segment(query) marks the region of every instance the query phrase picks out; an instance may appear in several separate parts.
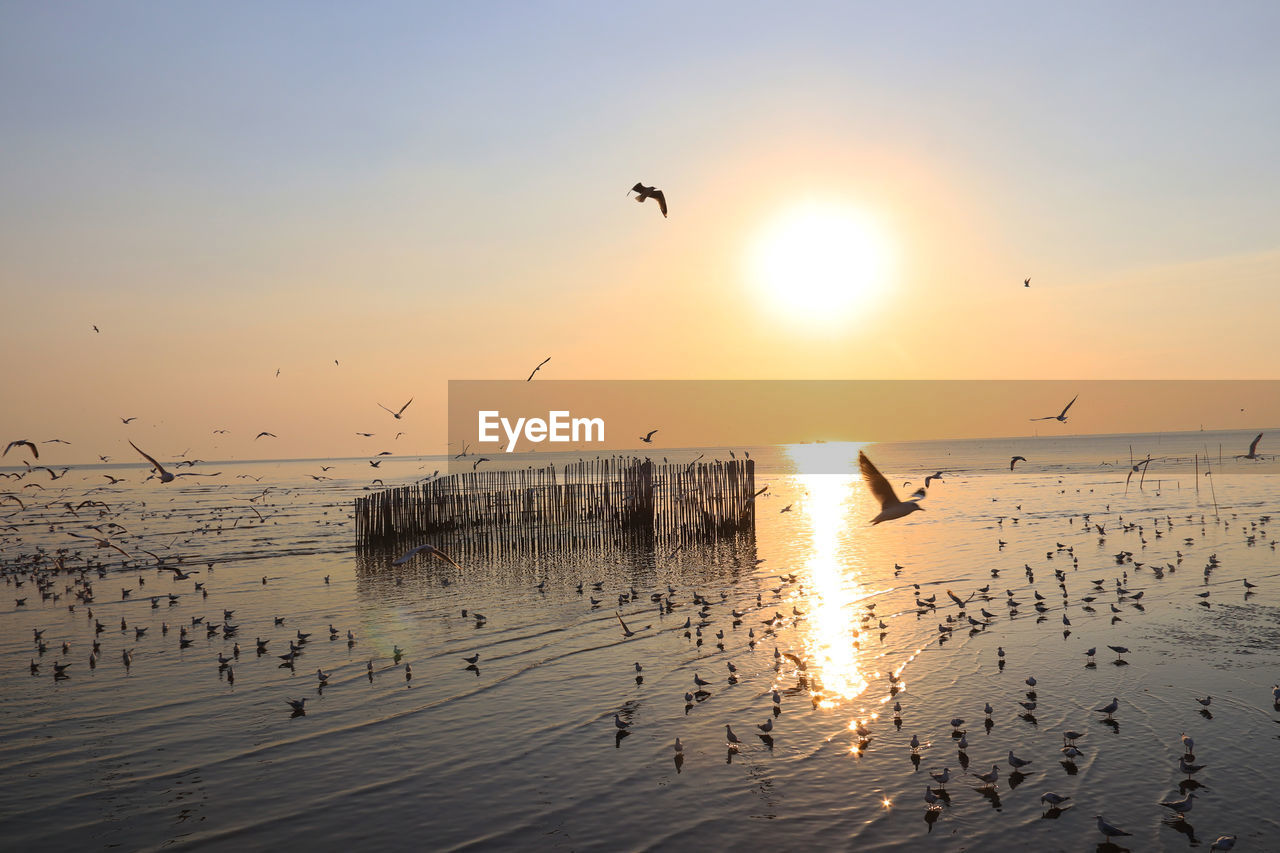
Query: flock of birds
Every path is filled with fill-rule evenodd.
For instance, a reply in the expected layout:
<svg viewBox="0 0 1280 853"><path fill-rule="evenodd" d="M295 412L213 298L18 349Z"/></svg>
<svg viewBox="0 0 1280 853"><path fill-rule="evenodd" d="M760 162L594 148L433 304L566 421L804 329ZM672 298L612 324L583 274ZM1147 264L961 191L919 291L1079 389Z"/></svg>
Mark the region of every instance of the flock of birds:
<svg viewBox="0 0 1280 853"><path fill-rule="evenodd" d="M141 548L152 561L144 562L123 547L119 537L127 532L104 502L88 499L66 510L91 513L97 522L65 534L95 546L91 554L69 547L35 549L0 559L0 576L19 593L27 582L42 602L57 604L64 599L69 612L83 611L92 634L86 639L46 636L47 630L34 629L31 676L46 675L44 655L54 653L47 672L57 681L72 677L71 644L89 643L88 668L96 669L103 654L103 638L117 633L94 612L102 586L131 574L113 603L150 601L148 611L171 613L188 594L206 598L215 563L208 562L204 575L178 561ZM1060 544L1044 556L1069 566L1051 570L1062 601L1035 588L1035 569L1024 565L1027 587L1006 590L1002 603L991 582L962 596L946 588L944 601L916 586L915 615L927 618L955 605L938 624L934 641L942 647L960 631L975 636L1030 607L1039 623L1058 612L1065 640L1073 630L1069 607L1091 616L1101 612L1114 625L1131 612L1142 612L1148 587L1137 588L1140 576L1156 582L1182 568L1184 553L1176 549L1176 562L1157 563L1136 558L1152 539L1176 539L1179 526L1189 528L1183 546L1192 547L1194 530L1206 528L1206 518L1153 518L1148 521L1119 519L1102 523L1084 513L1076 530L1096 539L1100 547L1114 536L1138 542L1138 551L1121 549L1113 556L1120 575L1093 579L1073 596L1067 584L1080 565L1073 545ZM624 642L652 634L652 625L639 626L624 606L655 608L663 618L686 606L694 609L677 631L699 650L706 642L725 654L727 637L747 623L746 650L753 653L759 643L772 644L772 669L776 681L794 676L796 687L784 688L776 683L762 697L761 718L753 734L771 748L786 696L806 696L815 709L825 699L820 673L799 653L778 648L779 633L804 621L807 615L796 605L786 614L778 604L789 587L802 586L796 573L781 575L768 603L761 591L752 600L731 600L728 592L710 595L671 586L642 593L633 587L605 594L603 582L580 581L575 590L594 609L616 604L615 615ZM188 649L199 636L225 644L216 657L217 673L233 686L242 655L234 609L223 609L220 618L189 614L189 624L159 624L161 638L176 632L179 649ZM966 720L958 716L950 721L961 774L952 774L950 765L930 773L934 783L925 789L926 820L932 825L950 802L947 783L967 776L982 795L997 799L1002 776L999 763L984 772L969 772ZM945 481L942 470L924 478L925 485L903 501L865 453L858 456L864 483L879 505L879 512L868 521L874 525L903 518L925 508L920 505L933 481ZM296 628L285 637L255 637L251 659L278 658L278 666L295 673L314 635ZM1182 820L1193 810L1198 785L1194 777L1206 767L1196 763L1193 740L1183 733L1178 766L1185 779L1177 795L1157 804ZM119 626L121 666L130 671L138 648L146 649L151 628L121 615ZM718 684L696 670L683 697L686 715L696 711ZM420 559L433 559L460 572L462 567L440 548L427 544L413 548L389 563L398 567ZM1012 788L1021 783L1041 757L1020 756L1010 747L1006 761L1011 771L1004 779ZM171 576L173 584L192 582L190 591L146 592L145 567ZM1271 516L1263 515L1239 525L1248 545L1269 544L1266 529ZM161 485L198 473L171 471L131 441ZM1068 771L1083 753L1076 742L1085 732L1064 729L1061 761ZM861 628L883 636L890 626L870 602L859 616ZM894 727L902 728L901 667L889 675ZM1070 808L1074 797L1048 790L1040 798L1051 818ZM1124 704L1117 696L1093 709L1107 725L1116 726ZM1034 721L1039 701L1036 677L1028 677L1022 717ZM617 743L630 734L637 723L625 709L612 714ZM1212 554L1204 567L1205 587L1195 603L1208 609L1212 604L1208 581L1221 564ZM354 648L359 640L353 631L328 625L328 640ZM726 683L735 684L747 676L746 666L727 656L724 661ZM1131 834L1097 814L1097 829L1107 841ZM743 748L744 741L731 722L724 722L725 743L731 754ZM282 701L294 717L306 715L307 697L285 696ZM911 737L911 760L917 767L931 740ZM868 721L857 722L858 751L866 749L873 735ZM38 444L22 439L10 442L3 451L26 450L38 461ZM666 216L663 193L637 184L638 200L655 199ZM315 672L315 689L322 694L334 675L320 665ZM683 768L687 745L677 736L672 746L677 772ZM1237 837L1225 834L1214 841L1211 850L1231 850ZM467 670L479 675L479 653L462 658ZM461 615L482 628L487 617L465 609ZM1058 414L1033 420L1065 421L1075 397ZM413 398L397 409L378 405L399 420L413 402ZM1196 698L1205 717L1211 719L1212 697ZM1095 667L1096 646L1083 651L1087 667ZM1128 647L1109 645L1121 667ZM634 682L643 684L644 664L634 662ZM987 703L983 726L991 731L993 707ZM397 646L391 658L398 668L406 651ZM378 671L372 658L365 666L370 683ZM1247 600L1257 585L1243 578L1244 594ZM997 650L997 667L1004 670L1006 657L1003 647ZM4 495L20 506L10 517L27 509L17 495ZM1257 459L1258 435L1244 458ZM29 595L14 594L16 607L26 607ZM287 616L272 615L273 627L285 626ZM1280 685L1273 688L1272 702L1280 710ZM0 555L12 550L13 539L4 538ZM413 678L411 664L403 663L405 682ZM116 566L96 555L105 550L110 561L123 557ZM639 438L652 444L656 429ZM716 624L715 615L727 611L724 624ZM1010 470L1025 458L1017 455L1010 460ZM990 569L993 580L1000 577L1001 568ZM46 469L55 480L66 474ZM544 578L537 590L545 593L548 581ZM536 366L529 381L547 361Z"/></svg>

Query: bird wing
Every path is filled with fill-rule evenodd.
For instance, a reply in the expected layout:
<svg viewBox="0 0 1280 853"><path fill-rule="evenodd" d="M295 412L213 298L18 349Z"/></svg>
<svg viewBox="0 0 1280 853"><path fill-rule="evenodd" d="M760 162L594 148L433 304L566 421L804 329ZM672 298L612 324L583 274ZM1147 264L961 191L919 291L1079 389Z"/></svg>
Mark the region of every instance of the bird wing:
<svg viewBox="0 0 1280 853"><path fill-rule="evenodd" d="M1078 398L1078 393L1073 399L1062 411L1058 417L1065 416L1067 412Z"/></svg>
<svg viewBox="0 0 1280 853"><path fill-rule="evenodd" d="M533 370L526 381L531 381L533 377L538 371L544 365L551 360L550 357L545 359L536 367Z"/></svg>
<svg viewBox="0 0 1280 853"><path fill-rule="evenodd" d="M860 451L859 456L859 464L862 476L867 486L883 508L900 502L890 484L878 470L865 454Z"/></svg>
<svg viewBox="0 0 1280 853"><path fill-rule="evenodd" d="M655 429L648 432L646 436L646 440L650 440L654 434L660 430ZM1257 442L1255 440L1255 447ZM1252 447L1251 450L1252 453Z"/></svg>
<svg viewBox="0 0 1280 853"><path fill-rule="evenodd" d="M1249 450L1249 455L1251 456L1256 454L1256 449L1264 433L1259 433L1250 445Z"/></svg>
<svg viewBox="0 0 1280 853"><path fill-rule="evenodd" d="M641 182L637 182L631 189L629 192L642 193L645 188Z"/></svg>
<svg viewBox="0 0 1280 853"><path fill-rule="evenodd" d="M662 214L666 219L668 210L663 191L656 190L652 193L652 197L656 199L659 205Z"/></svg>
<svg viewBox="0 0 1280 853"><path fill-rule="evenodd" d="M379 407L390 413L395 414L394 410L392 410L385 406L379 403Z"/></svg>
<svg viewBox="0 0 1280 853"><path fill-rule="evenodd" d="M438 558L448 563L455 568L460 570L461 566L454 561L451 557L441 550L432 546L427 546L432 548L431 549L432 554Z"/></svg>
<svg viewBox="0 0 1280 853"><path fill-rule="evenodd" d="M626 635L632 633L623 620L620 614L615 610L615 615L620 623L623 630Z"/></svg>
<svg viewBox="0 0 1280 853"><path fill-rule="evenodd" d="M15 440L8 444L3 454L0 455L7 455L7 452L12 448L16 446L27 446L32 452L34 457L37 459L39 458L38 450L34 443L28 440Z"/></svg>
<svg viewBox="0 0 1280 853"><path fill-rule="evenodd" d="M154 466L155 470L163 476L167 473L163 467L151 456L139 448L131 441L129 441L132 447Z"/></svg>
<svg viewBox="0 0 1280 853"><path fill-rule="evenodd" d="M407 403L403 405L397 414L402 414L408 407L413 401L413 397Z"/></svg>
<svg viewBox="0 0 1280 853"><path fill-rule="evenodd" d="M410 550L392 562L393 566L401 565L407 562L411 559L418 553L425 548L430 547L429 545L421 545Z"/></svg>

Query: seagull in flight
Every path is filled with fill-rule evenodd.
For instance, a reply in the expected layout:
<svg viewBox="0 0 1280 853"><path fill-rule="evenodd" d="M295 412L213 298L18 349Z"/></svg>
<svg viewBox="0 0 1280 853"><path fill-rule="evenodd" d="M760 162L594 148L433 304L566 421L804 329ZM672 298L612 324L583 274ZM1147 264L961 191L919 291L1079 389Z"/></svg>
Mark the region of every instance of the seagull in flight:
<svg viewBox="0 0 1280 853"><path fill-rule="evenodd" d="M401 556L392 562L392 566L397 566L402 565L410 561L416 555L421 552L434 557L448 563L455 568L460 569L462 568L450 557L440 549L430 544L423 544L412 549Z"/></svg>
<svg viewBox="0 0 1280 853"><path fill-rule="evenodd" d="M1028 419L1032 421L1045 420L1056 420L1060 422L1065 422L1067 419L1067 412L1078 398L1078 393L1067 406L1062 410L1060 414L1053 416L1048 416Z"/></svg>
<svg viewBox="0 0 1280 853"><path fill-rule="evenodd" d="M122 416L121 420L123 424L127 425L136 419L136 415L135 417L123 418Z"/></svg>
<svg viewBox="0 0 1280 853"><path fill-rule="evenodd" d="M1259 433L1253 440L1250 445L1249 450L1247 454L1237 456L1236 458L1250 459L1251 460L1259 458L1257 452L1257 447L1264 433Z"/></svg>
<svg viewBox="0 0 1280 853"><path fill-rule="evenodd" d="M406 402L397 412L379 403L378 405L386 411L392 414L395 419L401 419L404 412L413 401L412 397L408 402Z"/></svg>
<svg viewBox="0 0 1280 853"><path fill-rule="evenodd" d="M8 451L16 446L26 446L37 460L39 457L37 446L30 440L16 440L10 442L6 447L4 451L0 456L7 455Z"/></svg>
<svg viewBox="0 0 1280 853"><path fill-rule="evenodd" d="M619 612L615 610L615 614L622 628L623 632L624 638L629 638L633 636L635 632L631 631L623 620Z"/></svg>
<svg viewBox="0 0 1280 853"><path fill-rule="evenodd" d="M279 437L274 434L266 431L264 431L255 436L255 441L263 437L270 437L274 438Z"/></svg>
<svg viewBox="0 0 1280 853"><path fill-rule="evenodd" d="M129 441L132 447L149 462L150 462L159 476L162 484L170 483L177 476L165 470L161 464L148 454L140 449L131 441Z"/></svg>
<svg viewBox="0 0 1280 853"><path fill-rule="evenodd" d="M881 512L870 521L872 525L906 516L915 511L925 509L917 503L924 498L926 493L924 488L919 489L906 501L899 500L888 482L864 453L859 452L859 464L863 478L871 492L881 505Z"/></svg>
<svg viewBox="0 0 1280 853"><path fill-rule="evenodd" d="M526 381L531 381L535 374L547 363L551 360L551 357L548 357L541 362L540 362L538 366L533 369Z"/></svg>
<svg viewBox="0 0 1280 853"><path fill-rule="evenodd" d="M654 429L650 431L644 436L640 436L640 440L646 443L652 443L652 436L658 432L658 429Z"/></svg>
<svg viewBox="0 0 1280 853"><path fill-rule="evenodd" d="M1027 461L1025 457L1019 455L1011 458L1010 466L1010 470L1013 471L1017 461Z"/></svg>
<svg viewBox="0 0 1280 853"><path fill-rule="evenodd" d="M641 182L637 182L628 193L633 192L637 193L637 202L644 202L647 198L651 198L655 199L664 218L667 218L667 206L664 193L652 186L646 187Z"/></svg>
<svg viewBox="0 0 1280 853"><path fill-rule="evenodd" d="M1024 287L1029 288L1031 280L1029 276L1028 278L1024 279Z"/></svg>

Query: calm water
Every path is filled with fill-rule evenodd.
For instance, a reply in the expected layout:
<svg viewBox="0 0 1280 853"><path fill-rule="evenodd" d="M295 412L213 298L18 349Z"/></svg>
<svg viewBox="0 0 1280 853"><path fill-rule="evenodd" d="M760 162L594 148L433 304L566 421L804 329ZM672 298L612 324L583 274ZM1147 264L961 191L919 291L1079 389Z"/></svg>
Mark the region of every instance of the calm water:
<svg viewBox="0 0 1280 853"><path fill-rule="evenodd" d="M356 556L349 510L370 476L366 461L205 465L221 477L140 484L140 469L100 466L0 482L28 505L0 521L6 584L0 606L0 835L7 849L236 849L305 844L309 849L663 849L699 845L711 849L1095 849L1095 813L1132 832L1131 850L1206 848L1218 834L1239 834L1237 849L1268 849L1280 826L1271 806L1271 769L1280 763L1280 717L1270 692L1280 673L1280 529L1262 518L1280 514L1280 463L1237 461L1253 434L1249 433L882 445L866 449L894 485L942 470L920 514L871 528L872 501L849 464L857 449L843 444L753 450L769 492L759 500L756 539L677 553L601 553L501 560L460 557L462 571L428 560L393 569L390 555ZM44 600L28 568L37 549L79 568L85 556L109 566L92 603L69 612L71 576L57 575ZM1195 809L1175 822L1157 802L1181 797L1181 732L1195 737ZM945 641L937 627L959 617L945 590L966 597L987 585L965 612L984 607L997 617L981 632L961 621ZM964 718L969 770L1000 768L999 788L983 793L963 770L950 719ZM436 460L387 460L378 473L389 485L421 478L442 465ZM121 570L121 555L69 536L97 524L145 568ZM926 813L924 791L944 766L954 774L941 812ZM1162 460L1125 490L1130 449ZM292 671L276 659L299 630L313 635ZM193 617L220 624L227 608L239 630L234 641L190 625ZM1047 790L1071 797L1068 808L1047 818L1038 798ZM1063 763L1062 730L1084 731L1075 763ZM199 574L179 582L141 549L145 550ZM1213 477L1188 466L1171 460L1209 451ZM95 618L105 625L96 670L88 667ZM649 599L671 585L677 605L668 615ZM1119 697L1114 726L1089 710ZM816 453L826 455L823 474L794 473ZM1037 678L1034 717L1024 716L1028 675ZM240 641L232 685L218 666ZM1033 763L1010 781L1008 750ZM775 667L774 647L807 661L804 674L786 657ZM285 699L307 697L306 716L292 716ZM712 684L688 707L695 674ZM710 615L700 622L694 592L711 600ZM726 747L725 723L744 741L736 751ZM129 480L87 494L109 474ZM916 607L914 583L938 609ZM670 746L678 735L685 746L680 767ZM54 663L68 661L68 679L53 678ZM38 654L32 629L43 630L47 651ZM269 639L269 654L255 655L255 637ZM1131 648L1119 665L1107 644ZM782 693L781 715L773 716L771 690ZM924 741L916 768L908 741ZM637 635L623 638L615 609ZM773 718L771 743L756 727ZM631 724L618 738L613 714ZM1008 471L1012 454L1033 460ZM1021 603L1011 618L1006 589ZM1053 570L1065 571L1065 601ZM318 691L316 668L332 674ZM179 649L180 625L194 642ZM771 636L763 623L783 614Z"/></svg>

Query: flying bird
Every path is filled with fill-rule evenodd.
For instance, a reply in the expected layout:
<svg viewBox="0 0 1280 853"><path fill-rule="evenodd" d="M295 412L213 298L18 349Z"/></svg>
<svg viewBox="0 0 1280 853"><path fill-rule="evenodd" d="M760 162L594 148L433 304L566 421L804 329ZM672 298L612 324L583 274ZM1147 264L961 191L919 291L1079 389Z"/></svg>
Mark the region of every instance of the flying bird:
<svg viewBox="0 0 1280 853"><path fill-rule="evenodd" d="M379 403L378 405L386 411L392 414L395 419L401 419L404 412L413 401L412 397L408 402L406 402L397 412Z"/></svg>
<svg viewBox="0 0 1280 853"><path fill-rule="evenodd" d="M633 192L637 193L637 202L644 202L647 198L651 198L655 199L664 218L667 218L667 206L664 193L652 186L646 187L641 182L637 182L628 193Z"/></svg>
<svg viewBox="0 0 1280 853"><path fill-rule="evenodd" d="M136 415L135 417L121 418L123 424L127 425L136 419Z"/></svg>
<svg viewBox="0 0 1280 853"><path fill-rule="evenodd" d="M263 437L270 437L274 438L278 437L274 434L266 431L264 431L255 436L255 441Z"/></svg>
<svg viewBox="0 0 1280 853"><path fill-rule="evenodd" d="M1237 456L1236 458L1250 459L1250 460L1259 458L1257 451L1257 447L1264 433L1259 433L1250 444L1248 453L1243 455Z"/></svg>
<svg viewBox="0 0 1280 853"><path fill-rule="evenodd" d="M1030 277L1029 277L1025 279L1024 280L1024 287L1030 288Z"/></svg>
<svg viewBox="0 0 1280 853"><path fill-rule="evenodd" d="M641 436L639 439L646 443L652 443L652 436L658 432L658 429L655 429L648 432L645 436Z"/></svg>
<svg viewBox="0 0 1280 853"><path fill-rule="evenodd" d="M162 484L169 483L175 479L175 475L165 470L161 464L148 454L140 449L131 440L130 443L132 447L149 462L150 462L159 476Z"/></svg>
<svg viewBox="0 0 1280 853"><path fill-rule="evenodd" d="M33 454L34 458L39 459L39 454L36 446L31 440L16 440L10 442L6 447L4 452L0 456L7 455L8 451L16 446L26 446Z"/></svg>
<svg viewBox="0 0 1280 853"><path fill-rule="evenodd" d="M1019 455L1011 458L1010 466L1010 470L1013 471L1017 461L1027 461L1025 457Z"/></svg>
<svg viewBox="0 0 1280 853"><path fill-rule="evenodd" d="M906 501L899 500L891 486L864 453L859 452L859 464L863 478L871 492L881 505L881 512L870 521L872 525L906 516L915 511L925 509L917 503L925 497L925 490L922 488L918 490Z"/></svg>
<svg viewBox="0 0 1280 853"><path fill-rule="evenodd" d="M423 544L412 549L393 561L392 566L398 566L406 563L419 553L422 552L448 563L455 568L462 569L455 561L439 548L429 544Z"/></svg>
<svg viewBox="0 0 1280 853"><path fill-rule="evenodd" d="M543 366L551 360L551 357L547 357L536 367L532 371L526 381L531 381L534 376L541 368Z"/></svg>
<svg viewBox="0 0 1280 853"><path fill-rule="evenodd" d="M1053 416L1048 416L1028 419L1032 421L1045 420L1053 419L1064 423L1067 419L1067 412L1078 398L1078 393L1069 404L1062 410L1060 414Z"/></svg>

